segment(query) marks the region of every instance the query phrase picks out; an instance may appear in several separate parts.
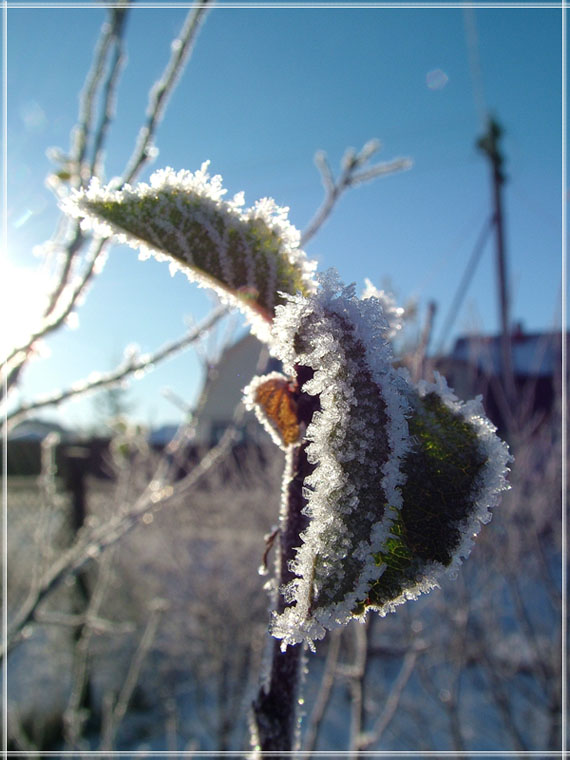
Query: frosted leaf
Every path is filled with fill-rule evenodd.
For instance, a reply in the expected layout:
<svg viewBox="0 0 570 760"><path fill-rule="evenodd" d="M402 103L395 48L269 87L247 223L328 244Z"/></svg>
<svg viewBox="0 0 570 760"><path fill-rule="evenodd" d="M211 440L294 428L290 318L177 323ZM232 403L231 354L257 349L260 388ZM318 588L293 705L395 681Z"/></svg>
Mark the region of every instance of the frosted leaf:
<svg viewBox="0 0 570 760"><path fill-rule="evenodd" d="M402 489L402 506L398 511L386 550L378 557L389 565L381 578L372 586L367 597L359 607L360 612L369 607L384 615L392 611L400 604L436 587L444 574L454 577L459 566L468 555L481 525L491 519L491 509L498 503L501 493L509 488L506 477L512 460L507 445L496 436L495 428L485 416L480 399L466 403L459 401L447 386L445 379L437 374L435 383L420 382L416 389L410 384L408 395L411 411L408 417L408 424L413 443L404 459L402 470L406 479Z"/></svg>
<svg viewBox="0 0 570 760"><path fill-rule="evenodd" d="M214 289L223 301L244 310L257 336L266 341L276 305L284 302L284 294L310 294L315 288L313 277L314 266L299 247L300 234L287 219L287 209L277 206L272 199L262 199L249 209L243 209L243 194L237 194L230 202L222 200L226 191L219 175L210 177L207 162L196 173L163 169L152 174L149 184L141 183L134 187L126 185L119 191L102 185L94 178L86 190L74 191L62 203L63 211L80 219L83 229L91 229L101 236L114 236L117 241L138 249L142 259L150 256L171 262L174 271L180 268L201 286Z"/></svg>
<svg viewBox="0 0 570 760"><path fill-rule="evenodd" d="M291 568L298 577L284 592L295 603L273 621L272 632L285 645L322 638L326 630L347 622L372 583L382 575L384 568L375 558L389 535L394 515L388 505L401 506L399 489L402 479L398 465L406 450L407 427L405 418L406 400L404 379L393 369L391 348L385 337L388 324L378 300L358 300L352 285L344 288L333 271L320 278L321 288L310 298L292 297L286 306L278 307L274 328L273 350L290 372L295 364L309 368L314 377L301 388L303 392L319 396L320 411L315 413L306 431L307 457L316 467L305 483L309 521Z"/></svg>
<svg viewBox="0 0 570 760"><path fill-rule="evenodd" d="M243 391L243 400L247 409L254 410L259 420L277 445L285 449L289 446L298 442L300 435L300 427L298 421L296 400L289 379L279 372L273 372L261 377L255 377Z"/></svg>
<svg viewBox="0 0 570 760"><path fill-rule="evenodd" d="M297 577L281 590L288 605L272 622L272 634L282 640L282 648L305 641L310 645L330 630L373 608L383 616L403 602L435 587L444 571L452 574L471 548L472 539L507 486L506 475L510 458L506 445L498 439L478 400L465 404L457 400L438 375L434 384L413 385L407 371L393 369L391 348L386 338L390 324L379 298L357 299L354 286L344 287L333 270L320 278L320 289L310 297L294 296L276 310L272 350L291 374L303 367L310 378L300 389L303 393L318 396L319 403L304 436L308 459L315 467L303 484L309 521L290 567Z"/></svg>

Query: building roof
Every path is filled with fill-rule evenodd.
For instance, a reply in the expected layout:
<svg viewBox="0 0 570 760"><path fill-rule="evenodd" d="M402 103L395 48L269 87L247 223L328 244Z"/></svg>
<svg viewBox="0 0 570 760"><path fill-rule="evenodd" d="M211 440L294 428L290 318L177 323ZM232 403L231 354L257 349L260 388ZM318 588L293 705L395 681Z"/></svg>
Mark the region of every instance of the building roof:
<svg viewBox="0 0 570 760"><path fill-rule="evenodd" d="M511 339L513 368L515 375L541 377L552 376L561 370L562 332L536 333L524 333L520 330L513 333ZM473 335L458 338L449 358L459 361L463 361L479 369L487 374L499 374L501 365L501 336L485 336ZM568 335L566 341L568 346Z"/></svg>
<svg viewBox="0 0 570 760"><path fill-rule="evenodd" d="M256 374L262 374L273 369L273 365L268 368L269 357L267 350L254 336L248 333L226 348L221 355L218 365L207 379L203 389L201 398L199 403L197 417L214 421L227 422L232 419L236 406L242 399L242 390Z"/></svg>
<svg viewBox="0 0 570 760"><path fill-rule="evenodd" d="M32 418L24 420L16 425L8 434L9 441L22 440L35 440L42 441L51 433L58 433L64 441L70 438L71 432L56 422Z"/></svg>

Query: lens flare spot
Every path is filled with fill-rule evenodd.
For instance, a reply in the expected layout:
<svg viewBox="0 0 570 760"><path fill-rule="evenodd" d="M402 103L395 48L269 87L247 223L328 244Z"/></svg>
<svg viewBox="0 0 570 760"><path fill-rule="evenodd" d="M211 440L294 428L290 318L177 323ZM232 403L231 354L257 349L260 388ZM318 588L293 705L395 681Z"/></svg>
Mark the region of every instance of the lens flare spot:
<svg viewBox="0 0 570 760"><path fill-rule="evenodd" d="M447 84L449 80L448 76L443 70L438 68L430 71L426 75L426 83L427 87L431 90L440 90L444 88Z"/></svg>

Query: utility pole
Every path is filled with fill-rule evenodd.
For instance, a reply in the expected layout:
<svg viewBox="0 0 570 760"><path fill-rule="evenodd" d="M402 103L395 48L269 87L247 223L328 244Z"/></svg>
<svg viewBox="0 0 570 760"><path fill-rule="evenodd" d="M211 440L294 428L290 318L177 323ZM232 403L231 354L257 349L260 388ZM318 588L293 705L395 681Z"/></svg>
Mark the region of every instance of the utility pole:
<svg viewBox="0 0 570 760"><path fill-rule="evenodd" d="M504 237L502 201L502 187L506 180L503 171L503 156L499 148L499 141L503 134L503 129L495 119L490 116L487 131L477 142L477 147L488 157L491 164L494 211L494 223L496 234L496 252L500 318L501 326L501 371L505 393L511 409L515 396L514 376L512 362L511 331L509 311L509 299L507 277L506 257Z"/></svg>

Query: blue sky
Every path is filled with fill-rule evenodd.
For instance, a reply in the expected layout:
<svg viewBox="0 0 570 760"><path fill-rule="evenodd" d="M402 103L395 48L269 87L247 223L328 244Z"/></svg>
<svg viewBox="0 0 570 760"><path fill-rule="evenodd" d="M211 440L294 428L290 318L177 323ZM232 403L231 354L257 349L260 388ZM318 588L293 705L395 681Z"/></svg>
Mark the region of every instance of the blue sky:
<svg viewBox="0 0 570 760"><path fill-rule="evenodd" d="M437 301L436 343L478 235L491 207L490 168L474 144L483 131L475 99L463 8L375 8L231 9L219 4L209 13L190 61L156 136L159 155L150 170L166 166L195 170L209 158L212 172L222 174L230 195L244 189L247 203L267 195L290 207L290 220L303 230L322 200L322 186L312 158L318 149L325 150L335 171L347 146L359 148L372 137L383 141L379 161L405 155L414 161L412 170L348 191L321 232L306 247L321 269L335 266L344 280L363 285L365 276L381 287L389 282L400 302L416 299L422 320L429 300ZM481 74L478 84L486 107L504 125L507 183L504 194L507 245L513 320L521 321L529 332L559 326L561 277L561 11L553 8L477 8L474 12ZM44 152L52 145L66 149L77 112L78 97L105 12L98 6L83 8L8 9L8 263L26 276L38 263L31 250L53 233L58 216L55 201L43 182L52 167ZM199 320L212 306L207 295L154 261L138 262L136 252L116 246L80 312L79 329L65 329L48 341L51 357L32 363L24 376L21 393L26 400L115 365L129 342L148 352L184 332L188 320ZM166 64L170 42L184 21L185 9L134 7L127 25L128 64L122 79L107 154L107 178L123 170L146 109L148 90ZM192 404L203 380L201 360L188 351L130 386L135 417L152 426L180 415L161 393L166 385ZM489 242L448 341L470 329L494 333L498 328L494 248ZM92 399L63 406L57 414L66 424L88 425L93 415ZM21 289L20 305L28 315L34 308L35 292L31 285ZM428 87L429 73L440 69L445 75L439 88Z"/></svg>

